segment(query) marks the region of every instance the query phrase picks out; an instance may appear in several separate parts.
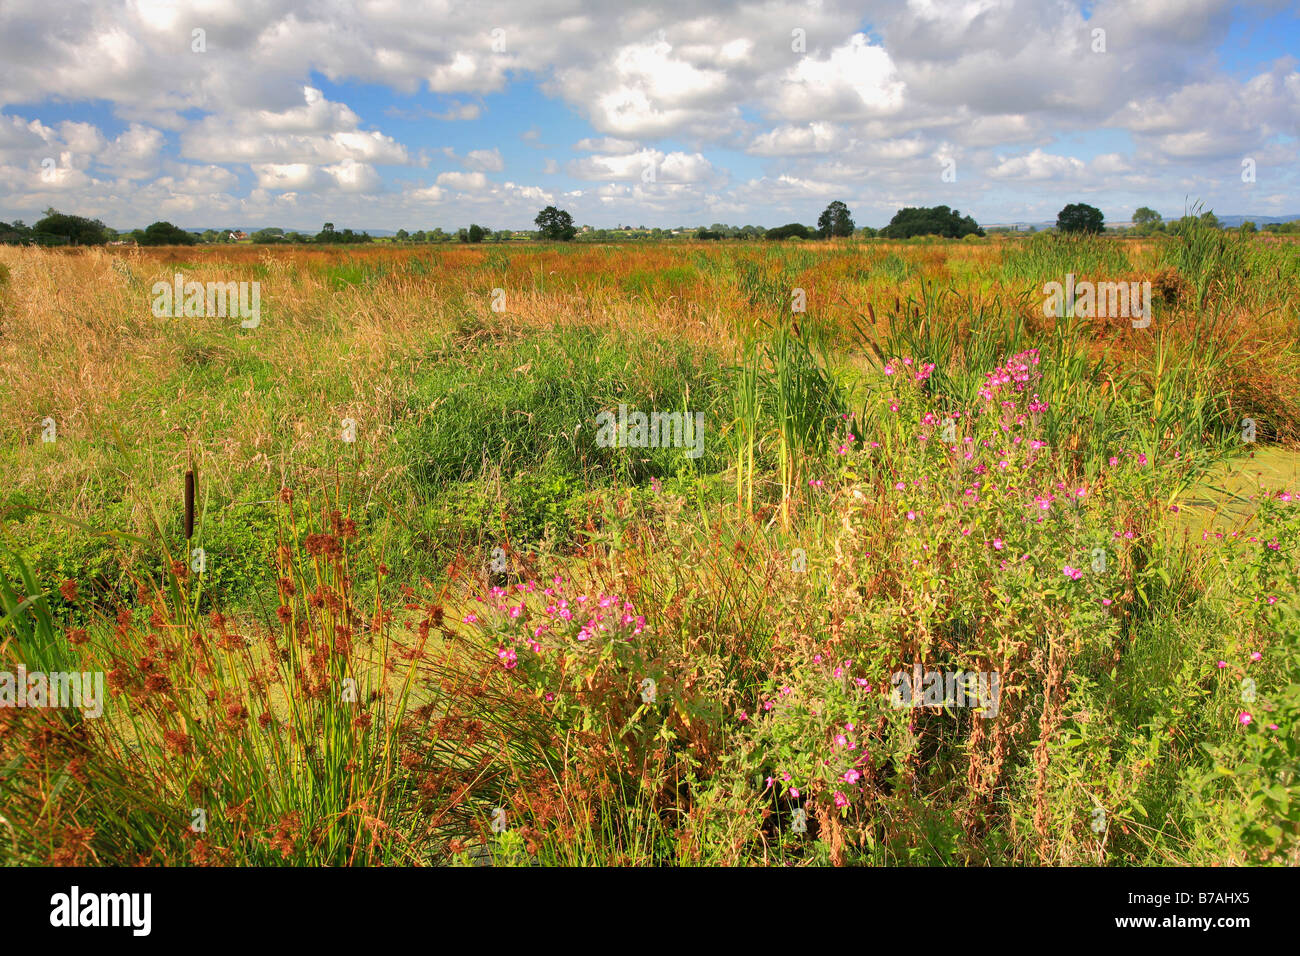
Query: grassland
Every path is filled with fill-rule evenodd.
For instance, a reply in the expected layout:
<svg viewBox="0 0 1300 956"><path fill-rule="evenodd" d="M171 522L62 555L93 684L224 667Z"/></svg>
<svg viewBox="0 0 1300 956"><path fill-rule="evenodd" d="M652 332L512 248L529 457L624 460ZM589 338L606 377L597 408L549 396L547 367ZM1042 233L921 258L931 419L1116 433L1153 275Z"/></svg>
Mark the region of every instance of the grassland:
<svg viewBox="0 0 1300 956"><path fill-rule="evenodd" d="M66 710L0 708L0 853L12 863L297 864L508 862L634 864L1296 864L1299 853L1300 665L1295 452L1300 422L1300 244L1196 228L1176 238L521 246L333 250L196 248L112 252L0 248L0 543L6 581L0 643L10 669L106 672L110 693L102 719ZM248 330L229 317L155 318L150 289L179 272L188 280L261 283L261 324ZM1044 316L1042 286L1066 277L1153 283L1154 321ZM703 414L703 454L597 444L596 415L618 407ZM914 668L999 674L997 709L893 705L891 676ZM186 470L199 474L198 526L186 541L182 489Z"/></svg>

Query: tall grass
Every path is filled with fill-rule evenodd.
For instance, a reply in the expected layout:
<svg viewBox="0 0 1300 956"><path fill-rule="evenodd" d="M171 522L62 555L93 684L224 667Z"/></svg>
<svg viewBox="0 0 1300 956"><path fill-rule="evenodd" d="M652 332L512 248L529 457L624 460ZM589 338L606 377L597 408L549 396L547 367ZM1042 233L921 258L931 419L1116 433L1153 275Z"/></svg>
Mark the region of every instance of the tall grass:
<svg viewBox="0 0 1300 956"><path fill-rule="evenodd" d="M1294 864L1300 846L1295 488L1237 489L1228 509L1213 477L1244 453L1288 454L1240 442L1240 416L1258 415L1264 441L1288 439L1297 390L1288 249L1251 245L1241 252L1179 236L1160 244L1035 239L1002 252L996 242L815 246L439 249L436 264L389 252L186 251L185 269L263 275L276 318L250 337L216 322L154 323L137 296L174 253L133 254L126 276L110 255L3 249L0 421L18 437L0 456L7 538L0 585L0 654L8 667L104 671L111 688L106 716L0 707L0 854L16 863L559 864ZM1042 315L1036 285L1065 276L1141 274L1154 261L1171 275L1151 329ZM693 463L672 449L598 448L593 415L619 405L707 413L706 456ZM913 666L999 671L1005 691L997 717L948 706L893 707L890 676ZM176 477L193 457L204 474L208 504L195 542L181 540ZM231 565L258 567L263 586L239 590L224 576ZM509 574L489 574L486 542L509 542ZM58 443L42 443L31 426L49 413L60 422ZM789 321L792 288L808 292L809 311ZM509 310L491 312L485 289L506 288ZM359 421L357 443L338 441L341 417ZM192 546L209 549L202 575L188 563Z"/></svg>

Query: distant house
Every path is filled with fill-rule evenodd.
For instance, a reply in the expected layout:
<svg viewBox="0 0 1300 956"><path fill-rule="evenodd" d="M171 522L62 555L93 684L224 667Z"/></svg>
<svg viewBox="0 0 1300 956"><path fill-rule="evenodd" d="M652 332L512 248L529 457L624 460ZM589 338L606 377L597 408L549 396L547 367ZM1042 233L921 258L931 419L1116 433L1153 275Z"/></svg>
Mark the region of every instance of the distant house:
<svg viewBox="0 0 1300 956"><path fill-rule="evenodd" d="M229 233L228 238L233 241L243 241L248 239L249 237L247 233L243 231L233 231Z"/></svg>
<svg viewBox="0 0 1300 956"><path fill-rule="evenodd" d="M107 245L112 246L137 246L137 241L133 238L120 238L108 242Z"/></svg>

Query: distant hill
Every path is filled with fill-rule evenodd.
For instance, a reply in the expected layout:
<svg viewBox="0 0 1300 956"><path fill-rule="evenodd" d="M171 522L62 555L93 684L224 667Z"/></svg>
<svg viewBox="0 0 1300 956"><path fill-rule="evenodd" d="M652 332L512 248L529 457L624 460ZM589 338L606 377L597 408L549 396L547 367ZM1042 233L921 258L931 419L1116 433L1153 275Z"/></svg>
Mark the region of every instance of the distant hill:
<svg viewBox="0 0 1300 956"><path fill-rule="evenodd" d="M1221 224L1231 227L1239 227L1245 220L1253 221L1256 225L1261 226L1267 223L1283 223L1300 220L1300 213L1281 216L1239 215L1219 215L1218 218Z"/></svg>

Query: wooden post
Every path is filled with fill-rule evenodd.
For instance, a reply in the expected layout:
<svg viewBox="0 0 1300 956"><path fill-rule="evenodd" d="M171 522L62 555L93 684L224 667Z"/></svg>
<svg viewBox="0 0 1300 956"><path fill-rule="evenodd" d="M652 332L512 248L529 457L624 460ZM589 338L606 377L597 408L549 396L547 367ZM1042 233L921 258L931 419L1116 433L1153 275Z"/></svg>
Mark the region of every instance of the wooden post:
<svg viewBox="0 0 1300 956"><path fill-rule="evenodd" d="M185 473L185 533L187 541L193 539L194 525L194 511L196 484L195 472L192 468Z"/></svg>

